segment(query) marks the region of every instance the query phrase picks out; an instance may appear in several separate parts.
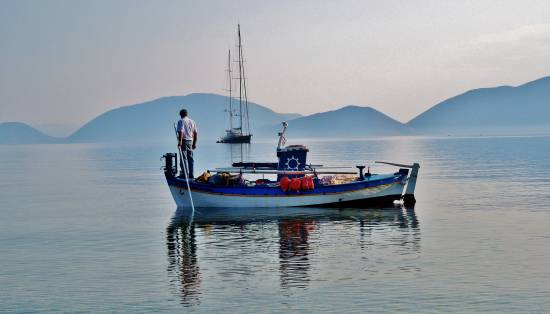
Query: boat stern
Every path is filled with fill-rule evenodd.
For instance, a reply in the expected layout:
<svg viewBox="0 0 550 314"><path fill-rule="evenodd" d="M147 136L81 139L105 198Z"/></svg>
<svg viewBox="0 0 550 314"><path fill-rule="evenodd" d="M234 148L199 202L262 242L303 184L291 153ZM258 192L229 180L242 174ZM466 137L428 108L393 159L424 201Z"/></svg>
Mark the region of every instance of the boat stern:
<svg viewBox="0 0 550 314"><path fill-rule="evenodd" d="M407 183L406 187L405 192L402 197L405 206L407 207L411 207L415 205L416 201L414 194L415 189L416 187L416 183L420 166L419 163L414 163L411 168L411 170L409 175L407 179Z"/></svg>

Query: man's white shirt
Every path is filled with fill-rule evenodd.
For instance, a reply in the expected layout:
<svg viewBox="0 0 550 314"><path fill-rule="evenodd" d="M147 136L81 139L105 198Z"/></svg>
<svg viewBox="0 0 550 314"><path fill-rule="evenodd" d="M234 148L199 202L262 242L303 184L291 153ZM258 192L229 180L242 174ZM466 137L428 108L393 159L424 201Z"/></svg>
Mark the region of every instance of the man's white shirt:
<svg viewBox="0 0 550 314"><path fill-rule="evenodd" d="M178 121L177 128L177 132L179 133L183 131L183 135L185 140L192 140L194 132L198 132L197 131L196 125L194 121L188 117L184 117Z"/></svg>

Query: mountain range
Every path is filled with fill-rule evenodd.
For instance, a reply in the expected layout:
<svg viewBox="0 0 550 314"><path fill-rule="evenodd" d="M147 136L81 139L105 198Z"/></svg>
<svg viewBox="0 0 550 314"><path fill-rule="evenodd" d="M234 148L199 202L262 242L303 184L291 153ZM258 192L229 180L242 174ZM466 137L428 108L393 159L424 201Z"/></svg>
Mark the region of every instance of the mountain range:
<svg viewBox="0 0 550 314"><path fill-rule="evenodd" d="M249 102L249 109L251 118L250 127L254 139L265 137L273 138L279 129L281 121L289 121L289 136L335 138L404 135L462 135L531 134L550 133L550 77L546 77L515 87L509 86L475 89L453 97L437 104L406 123L402 123L370 107L354 106L346 106L339 109L305 116L297 114L281 114L255 103ZM198 123L200 140L215 141L229 127L225 110L229 101L228 97L212 94L195 93L184 96L164 97L151 101L110 110L88 122L67 138L60 139L46 135L28 125L17 122L0 123L0 144L68 143L87 142L154 140L173 137L173 122L177 120L179 110L183 107L188 109L191 117Z"/></svg>

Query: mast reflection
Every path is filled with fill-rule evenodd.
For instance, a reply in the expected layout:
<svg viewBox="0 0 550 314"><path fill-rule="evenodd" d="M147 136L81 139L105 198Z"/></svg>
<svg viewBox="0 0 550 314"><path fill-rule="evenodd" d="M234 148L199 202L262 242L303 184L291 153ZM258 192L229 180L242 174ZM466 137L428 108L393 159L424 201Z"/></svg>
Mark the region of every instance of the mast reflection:
<svg viewBox="0 0 550 314"><path fill-rule="evenodd" d="M230 161L231 163L236 162L242 162L245 160L250 160L251 146L249 143L229 143L225 145L229 151Z"/></svg>

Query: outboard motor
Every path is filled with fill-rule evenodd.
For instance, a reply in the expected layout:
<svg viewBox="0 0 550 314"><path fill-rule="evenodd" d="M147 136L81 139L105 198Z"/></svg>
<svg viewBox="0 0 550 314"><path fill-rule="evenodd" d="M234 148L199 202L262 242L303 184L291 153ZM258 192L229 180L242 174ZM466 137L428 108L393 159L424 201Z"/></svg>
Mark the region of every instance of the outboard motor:
<svg viewBox="0 0 550 314"><path fill-rule="evenodd" d="M164 169L166 177L167 176L171 176L173 177L176 173L177 175L177 154L175 153L167 153L162 156L165 160L165 164Z"/></svg>
<svg viewBox="0 0 550 314"><path fill-rule="evenodd" d="M306 146L302 145L290 145L283 148L279 148L277 151L278 163L277 170L282 171L304 171L305 169L307 158L307 152L309 151ZM290 178L301 177L305 176L303 174L295 175L290 175L278 174L277 178L278 182L283 176L287 176Z"/></svg>

